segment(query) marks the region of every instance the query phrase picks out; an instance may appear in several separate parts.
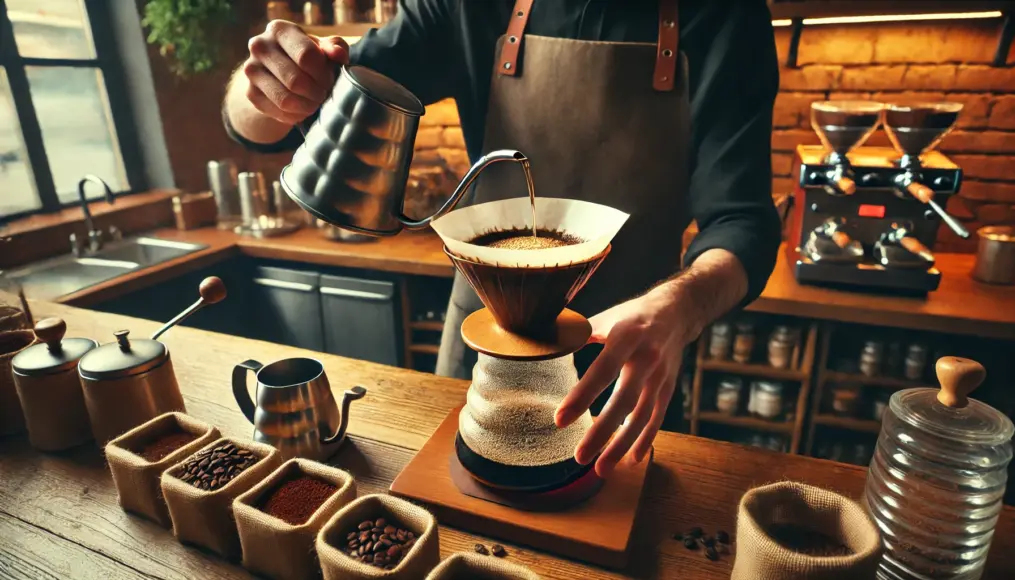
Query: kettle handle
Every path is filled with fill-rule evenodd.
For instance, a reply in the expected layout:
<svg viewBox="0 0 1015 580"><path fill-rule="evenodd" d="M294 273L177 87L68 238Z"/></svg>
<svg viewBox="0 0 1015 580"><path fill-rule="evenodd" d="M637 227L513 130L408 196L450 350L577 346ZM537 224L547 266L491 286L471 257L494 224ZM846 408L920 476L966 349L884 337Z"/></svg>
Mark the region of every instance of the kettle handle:
<svg viewBox="0 0 1015 580"><path fill-rule="evenodd" d="M366 395L367 391L363 386L355 386L343 393L340 415L340 424L336 432L332 435L321 440L321 444L328 444L340 441L345 437L349 416L349 411L352 401L360 399Z"/></svg>
<svg viewBox="0 0 1015 580"><path fill-rule="evenodd" d="M233 370L232 379L232 384L234 397L245 417L252 423L254 422L255 410L255 405L249 394L246 381L247 371L256 373L264 366L256 360L247 360L235 366Z"/></svg>
<svg viewBox="0 0 1015 580"><path fill-rule="evenodd" d="M415 220L408 217L403 213L398 213L397 218L406 229L413 230L425 228L434 220L439 218L450 211L456 206L475 180L484 169L492 163L503 161L512 161L524 164L528 164L528 158L520 152L515 150L497 150L489 153L480 158L468 171L453 193L440 209L430 216L420 220Z"/></svg>

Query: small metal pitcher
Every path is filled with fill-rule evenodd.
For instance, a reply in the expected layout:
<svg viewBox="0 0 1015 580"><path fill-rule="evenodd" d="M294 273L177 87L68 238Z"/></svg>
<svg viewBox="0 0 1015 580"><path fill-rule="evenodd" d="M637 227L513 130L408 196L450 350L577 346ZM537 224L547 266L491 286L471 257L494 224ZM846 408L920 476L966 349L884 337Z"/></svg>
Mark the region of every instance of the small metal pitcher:
<svg viewBox="0 0 1015 580"><path fill-rule="evenodd" d="M284 459L298 457L322 461L332 456L346 436L350 404L366 394L366 388L357 385L344 393L340 412L333 396L322 363L311 358L291 358L264 365L254 360L245 361L234 368L232 379L234 396L242 412L254 426L253 440L275 446ZM246 382L247 371L255 372L256 379L256 405L249 395Z"/></svg>
<svg viewBox="0 0 1015 580"><path fill-rule="evenodd" d="M512 150L500 150L489 153L472 166L449 199L434 215L418 220L407 217L402 210L419 119L424 113L424 106L412 93L394 81L370 69L360 66L343 66L330 96L322 106L318 118L306 134L304 143L295 153L292 162L282 170L280 182L287 195L304 209L323 221L340 228L374 236L392 236L405 229L421 229L456 206L478 174L489 164L500 161L529 162L522 153Z"/></svg>

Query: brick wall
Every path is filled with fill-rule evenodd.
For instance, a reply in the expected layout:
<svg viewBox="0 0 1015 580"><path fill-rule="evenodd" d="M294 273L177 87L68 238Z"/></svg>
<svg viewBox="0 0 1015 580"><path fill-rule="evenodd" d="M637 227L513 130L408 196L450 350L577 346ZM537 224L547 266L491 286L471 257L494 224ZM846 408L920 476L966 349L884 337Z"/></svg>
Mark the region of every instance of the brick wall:
<svg viewBox="0 0 1015 580"><path fill-rule="evenodd" d="M804 30L798 52L798 69L781 69L781 87L774 111L773 152L773 192L780 193L791 191L792 152L798 143L819 144L809 125L809 106L812 101L828 99L872 99L888 102L951 100L966 104L955 129L939 147L963 168L965 180L959 196L950 200L947 208L972 230L984 224L1015 223L1015 68L994 68L989 65L996 50L1000 20L941 23L910 23L811 27ZM937 248L941 251L975 251L976 239L964 241L942 227ZM787 27L775 31L781 62L785 61L791 33ZM867 143L871 145L891 145L880 128ZM1014 48L1008 62L1015 57Z"/></svg>

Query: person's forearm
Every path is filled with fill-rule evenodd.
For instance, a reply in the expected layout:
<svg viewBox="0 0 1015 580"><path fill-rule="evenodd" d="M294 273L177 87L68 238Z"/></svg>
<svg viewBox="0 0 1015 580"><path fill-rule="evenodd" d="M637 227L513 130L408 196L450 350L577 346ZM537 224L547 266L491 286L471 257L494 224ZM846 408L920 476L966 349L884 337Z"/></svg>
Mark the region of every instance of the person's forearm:
<svg viewBox="0 0 1015 580"><path fill-rule="evenodd" d="M255 143L268 144L275 143L286 137L291 130L292 126L272 118L257 110L246 96L250 86L249 79L243 74L242 68L234 72L230 81L225 100L226 113L233 130L245 139Z"/></svg>
<svg viewBox="0 0 1015 580"><path fill-rule="evenodd" d="M740 304L746 295L748 287L748 278L743 266L735 255L724 249L710 249L701 254L687 269L677 276L655 287L651 292L666 300L675 323L679 324L686 330L685 343L695 340L707 326Z"/></svg>

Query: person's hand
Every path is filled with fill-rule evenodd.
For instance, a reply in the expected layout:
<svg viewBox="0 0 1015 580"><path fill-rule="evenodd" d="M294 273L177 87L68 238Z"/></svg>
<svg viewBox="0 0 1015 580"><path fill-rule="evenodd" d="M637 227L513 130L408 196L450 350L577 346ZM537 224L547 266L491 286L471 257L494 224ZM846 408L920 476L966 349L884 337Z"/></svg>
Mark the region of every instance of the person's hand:
<svg viewBox="0 0 1015 580"><path fill-rule="evenodd" d="M616 388L605 407L576 449L575 458L580 464L588 464L605 447L594 468L600 477L608 476L630 450L630 460L639 462L645 458L661 426L674 391L684 348L694 336L680 319L672 293L658 288L645 295L620 304L591 318L592 332L591 342L604 343L604 348L578 383L563 400L557 410L555 420L559 428L566 427L586 412L598 396L619 376Z"/></svg>
<svg viewBox="0 0 1015 580"><path fill-rule="evenodd" d="M342 38L335 36L321 38L306 35L295 23L275 19L267 25L265 32L250 39L248 44L250 56L242 65L242 72L250 82L245 96L258 111L282 123L293 126L316 111L328 96L335 81L335 66L349 62L349 46Z"/></svg>

